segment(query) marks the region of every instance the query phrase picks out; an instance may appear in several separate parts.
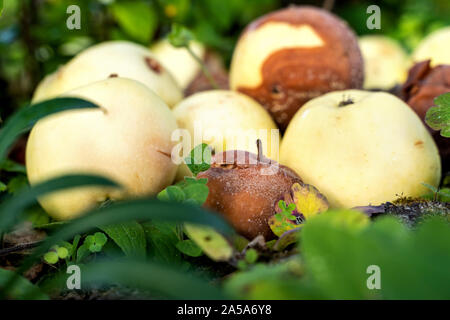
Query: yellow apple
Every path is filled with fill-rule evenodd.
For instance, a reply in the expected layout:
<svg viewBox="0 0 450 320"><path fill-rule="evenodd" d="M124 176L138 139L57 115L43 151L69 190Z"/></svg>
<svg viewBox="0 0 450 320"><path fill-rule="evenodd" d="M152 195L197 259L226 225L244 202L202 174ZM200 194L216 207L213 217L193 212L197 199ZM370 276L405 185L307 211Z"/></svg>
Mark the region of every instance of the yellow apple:
<svg viewBox="0 0 450 320"><path fill-rule="evenodd" d="M433 32L422 40L418 46L414 51L412 55L414 61L419 62L425 60L431 59L431 65L434 66L441 64L450 64L450 27L446 27L437 30Z"/></svg>
<svg viewBox="0 0 450 320"><path fill-rule="evenodd" d="M293 169L306 183L314 185L327 197L331 206L347 208L371 204L376 205L393 200L400 196L419 197L428 191L421 183L427 183L437 187L440 181L441 165L437 148L430 134L414 111L405 103L393 95L382 92L372 92L356 90L347 90L327 94L309 101L294 117L288 127L281 144L280 157L281 163Z"/></svg>
<svg viewBox="0 0 450 320"><path fill-rule="evenodd" d="M154 55L171 74L173 75L177 82L183 90L187 88L201 70L199 63L193 58L186 48L177 48L171 45L167 39L159 41L151 47L151 51ZM202 59L203 59L206 50L201 43L192 41L189 46L195 54Z"/></svg>
<svg viewBox="0 0 450 320"><path fill-rule="evenodd" d="M128 196L155 194L173 182L177 167L171 160L170 154L172 148L171 133L177 128L175 119L170 109L160 98L144 85L134 80L119 78L111 78L79 88L63 95L79 97L96 103L101 108L97 110L71 110L52 115L39 121L32 129L26 148L26 164L29 181L33 185L44 180L60 175L74 173L88 173L106 176L123 185L124 191L113 191L107 188L81 188L56 193L39 200L44 209L53 217L59 219L68 219L79 215L84 211L108 199L118 199Z"/></svg>
<svg viewBox="0 0 450 320"><path fill-rule="evenodd" d="M93 46L82 52L54 73L46 77L38 87L33 98L34 102L53 97L93 82L102 80L112 77L118 77L129 78L141 82L156 93L159 96L171 107L182 99L183 93L170 72L163 67L154 56L146 47L126 41L110 41Z"/></svg>
<svg viewBox="0 0 450 320"><path fill-rule="evenodd" d="M180 151L186 155L195 146L202 143L207 143L217 152L229 150L242 150L257 153L256 139L261 139L263 143L263 153L268 157L274 160L278 159L278 128L267 111L253 99L243 94L227 90L211 90L197 93L180 102L173 110L179 128L185 129L189 136L180 137L182 145ZM181 165L176 179L191 174L186 166Z"/></svg>
<svg viewBox="0 0 450 320"><path fill-rule="evenodd" d="M367 89L391 89L396 85L402 83L406 80L408 68L409 68L410 64L409 58L405 50L395 41L385 36L375 35L368 35L359 38L359 45L363 56L364 64L365 76L363 88Z"/></svg>

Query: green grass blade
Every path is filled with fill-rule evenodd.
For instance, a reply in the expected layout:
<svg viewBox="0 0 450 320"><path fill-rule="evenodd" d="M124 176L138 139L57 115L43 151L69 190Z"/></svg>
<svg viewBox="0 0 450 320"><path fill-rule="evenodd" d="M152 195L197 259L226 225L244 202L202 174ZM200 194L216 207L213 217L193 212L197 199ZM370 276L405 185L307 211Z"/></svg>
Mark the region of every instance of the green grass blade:
<svg viewBox="0 0 450 320"><path fill-rule="evenodd" d="M91 285L98 285L117 284L128 287L137 288L152 295L158 297L177 299L224 299L225 297L219 288L209 283L208 279L177 270L172 266L154 262L148 262L126 259L128 260L109 260L89 263L81 267L81 289L85 289ZM61 274L45 283L44 289L46 291L66 289L66 282L69 276L63 270Z"/></svg>
<svg viewBox="0 0 450 320"><path fill-rule="evenodd" d="M102 177L90 175L66 175L49 180L41 183L29 188L26 188L15 196L5 201L0 207L0 234L13 225L16 220L23 212L26 207L34 203L38 197L45 195L49 193L66 189L83 186L102 186L119 187L116 183L108 179Z"/></svg>
<svg viewBox="0 0 450 320"><path fill-rule="evenodd" d="M31 299L38 300L47 300L50 298L40 290L40 288L33 284L27 279L20 276L16 279L18 279L13 287L12 286L6 295L6 299L27 300ZM4 269L0 268L0 292L4 284L8 282L11 278L16 276L14 271Z"/></svg>
<svg viewBox="0 0 450 320"><path fill-rule="evenodd" d="M76 98L66 97L68 98L57 98L41 102L31 106L28 106L19 110L6 121L4 126L0 131L0 162L3 161L9 149L17 137L21 134L27 131L40 119L52 114L63 111L73 109L97 108L99 107L91 102Z"/></svg>

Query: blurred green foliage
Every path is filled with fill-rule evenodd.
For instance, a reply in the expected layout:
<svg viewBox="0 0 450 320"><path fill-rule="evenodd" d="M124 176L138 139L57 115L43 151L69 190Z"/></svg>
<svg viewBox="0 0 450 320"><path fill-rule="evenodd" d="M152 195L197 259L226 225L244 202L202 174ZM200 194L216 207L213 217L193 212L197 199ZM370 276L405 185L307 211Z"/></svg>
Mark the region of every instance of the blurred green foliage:
<svg viewBox="0 0 450 320"><path fill-rule="evenodd" d="M302 256L294 256L278 264L258 264L248 271L235 273L225 281L225 288L230 295L248 299L448 299L450 295L448 268L450 267L450 226L445 220L436 217L428 219L419 224L416 230L411 230L393 217L381 218L370 224L361 223L368 218L361 213L353 211L329 211L307 221L300 235L299 247ZM368 266L379 267L379 288L369 287L373 283L370 277L375 274Z"/></svg>

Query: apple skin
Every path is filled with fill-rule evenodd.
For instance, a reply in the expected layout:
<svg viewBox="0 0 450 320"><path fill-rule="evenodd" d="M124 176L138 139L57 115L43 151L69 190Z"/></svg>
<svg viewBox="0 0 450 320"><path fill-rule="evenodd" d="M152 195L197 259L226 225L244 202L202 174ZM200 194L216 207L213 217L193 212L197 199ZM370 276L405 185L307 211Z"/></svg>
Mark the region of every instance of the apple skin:
<svg viewBox="0 0 450 320"><path fill-rule="evenodd" d="M53 217L60 220L70 219L108 199L120 199L126 197L155 194L173 182L177 167L171 160L170 155L173 145L170 134L177 128L175 118L166 104L155 94L144 85L134 80L119 78L110 78L69 92L64 96L75 96L91 101L100 106L100 110L75 110L65 111L42 119L33 127L26 147L26 166L29 180L32 185L56 176L73 173L87 173L105 176L121 184L125 190L121 191L98 187L81 188L56 193L39 199L40 204Z"/></svg>
<svg viewBox="0 0 450 320"><path fill-rule="evenodd" d="M387 90L391 89L396 85L404 82L407 77L407 72L410 65L410 59L405 50L401 47L399 43L389 37L377 35L369 35L360 37L358 42L363 56L365 75L363 89L378 89Z"/></svg>
<svg viewBox="0 0 450 320"><path fill-rule="evenodd" d="M358 46L356 35L343 20L326 10L310 6L293 6L272 12L261 17L249 24L241 35L234 51L230 71L230 88L244 93L254 98L268 110L280 128L284 130L292 117L303 104L311 99L331 91L362 88L364 75L362 56Z"/></svg>
<svg viewBox="0 0 450 320"><path fill-rule="evenodd" d="M294 171L271 160L246 151L234 150L229 150L224 152L215 154L212 158L211 165L209 169L198 174L196 178L208 178L208 183L209 193L204 205L208 209L221 213L227 219L237 232L251 240L262 234L267 241L275 237L268 224L268 219L275 214L278 203L285 195L291 192L291 188L294 183L302 183L301 179ZM264 171L271 171L273 174L264 174Z"/></svg>
<svg viewBox="0 0 450 320"><path fill-rule="evenodd" d="M156 93L159 96L171 107L177 103L184 97L181 89L169 71L162 66L148 48L140 45L125 41L110 41L95 45L83 51L54 73L46 76L38 86L33 97L34 102L53 97L85 85L112 77L116 77L129 78L141 82Z"/></svg>
<svg viewBox="0 0 450 320"><path fill-rule="evenodd" d="M309 101L293 118L282 140L280 154L281 163L293 169L307 183L316 186L328 199L332 207L350 208L355 206L376 205L395 199L399 196L418 197L429 191L422 183L426 183L438 187L441 175L441 165L438 150L430 134L414 111L400 99L388 93L356 90L347 90L327 94ZM352 99L355 103L339 107L343 97Z"/></svg>
<svg viewBox="0 0 450 320"><path fill-rule="evenodd" d="M149 49L162 64L173 76L182 89L184 91L194 79L201 70L199 63L190 55L186 48L176 48L171 45L167 39L158 41ZM206 51L203 45L198 42L192 41L190 45L191 50L199 57L203 59L205 55Z"/></svg>
<svg viewBox="0 0 450 320"><path fill-rule="evenodd" d="M430 59L432 67L436 66L440 64L450 64L450 26L448 27L442 28L435 31L430 34L421 41L417 47L413 52L412 57L415 62L419 62Z"/></svg>
<svg viewBox="0 0 450 320"><path fill-rule="evenodd" d="M194 127L197 122L203 130L201 143L207 143L217 152L235 149L257 153L256 139L249 141L237 141L237 143L233 143L234 139L241 136L240 133L247 130L255 130L256 134L261 129L268 130L268 136L259 137L263 142L267 140L267 146L271 146L270 130L277 130L278 128L268 113L261 105L251 98L241 93L227 90L210 90L197 93L185 99L174 107L173 111L179 128L187 129L191 137L190 146L183 143L184 148L189 149L188 152L195 147L194 135L195 133ZM185 176L192 175L185 164L181 165L177 176L177 180L181 179ZM271 150L271 148L264 148L265 156L277 161L278 154L278 150ZM223 135L223 141L214 138L206 139L203 134L209 131Z"/></svg>

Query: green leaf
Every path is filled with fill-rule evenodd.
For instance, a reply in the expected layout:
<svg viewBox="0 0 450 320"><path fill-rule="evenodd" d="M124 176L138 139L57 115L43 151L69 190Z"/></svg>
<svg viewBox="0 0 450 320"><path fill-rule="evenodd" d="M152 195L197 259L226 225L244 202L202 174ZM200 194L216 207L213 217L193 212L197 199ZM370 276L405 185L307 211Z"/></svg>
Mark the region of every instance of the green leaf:
<svg viewBox="0 0 450 320"><path fill-rule="evenodd" d="M157 198L162 201L168 201L181 202L185 200L185 194L182 189L178 186L169 186L163 190L158 194Z"/></svg>
<svg viewBox="0 0 450 320"><path fill-rule="evenodd" d="M0 181L0 192L6 191L7 189L7 185Z"/></svg>
<svg viewBox="0 0 450 320"><path fill-rule="evenodd" d="M251 248L247 250L245 254L245 260L247 263L252 264L256 262L258 258L258 253L255 249Z"/></svg>
<svg viewBox="0 0 450 320"><path fill-rule="evenodd" d="M214 230L213 228L186 223L184 226L185 231L189 238L195 242L204 252L210 258L215 261L228 261L231 257L233 253L233 248L223 235Z"/></svg>
<svg viewBox="0 0 450 320"><path fill-rule="evenodd" d="M52 264L56 264L58 262L59 258L57 253L53 251L49 251L51 252L47 252L44 256L44 259L47 263Z"/></svg>
<svg viewBox="0 0 450 320"><path fill-rule="evenodd" d="M293 272L298 272L299 266L298 259L291 259L285 262L268 264L257 263L251 268L247 268L247 263L241 259L239 265L244 271L234 273L225 279L224 283L225 291L232 296L236 296L241 299L266 300L289 300L296 299L300 300L311 299L317 299L321 297L311 290L307 290L302 284L300 278Z"/></svg>
<svg viewBox="0 0 450 320"><path fill-rule="evenodd" d="M185 158L185 161L188 167L195 177L199 172L208 170L210 168L211 158L212 149L208 145L203 143L203 144L197 146L190 152L190 156Z"/></svg>
<svg viewBox="0 0 450 320"><path fill-rule="evenodd" d="M96 232L94 235L95 242L101 246L102 246L107 243L107 238L104 233L100 232Z"/></svg>
<svg viewBox="0 0 450 320"><path fill-rule="evenodd" d="M434 193L438 193L439 192L438 188L435 187L429 184L425 183L420 183Z"/></svg>
<svg viewBox="0 0 450 320"><path fill-rule="evenodd" d="M168 39L171 45L177 48L184 47L188 47L190 42L194 39L194 37L191 31L187 28L179 24L174 23L173 25L172 23L172 28L170 34L168 35Z"/></svg>
<svg viewBox="0 0 450 320"><path fill-rule="evenodd" d="M89 247L88 245L84 243L84 244L80 246L77 250L76 257L76 262L78 263L82 262L85 257L89 255L90 252Z"/></svg>
<svg viewBox="0 0 450 320"><path fill-rule="evenodd" d="M32 299L41 300L47 300L50 298L45 294L36 286L23 277L20 276L12 271L0 268L0 288L3 288L13 277L18 278L13 286L9 288L7 292L4 292L5 297L8 299L28 300Z"/></svg>
<svg viewBox="0 0 450 320"><path fill-rule="evenodd" d="M179 241L176 245L176 248L186 255L193 257L198 257L202 255L203 254L202 249L198 246L197 246L195 242L191 240L181 240L183 241Z"/></svg>
<svg viewBox="0 0 450 320"><path fill-rule="evenodd" d="M99 227L119 246L126 256L130 257L139 258L145 258L146 254L146 238L145 233L143 228L140 224L135 221L129 221L131 222L126 222L107 226ZM107 242L105 236L105 241L102 245ZM105 235L102 233L103 237Z"/></svg>
<svg viewBox="0 0 450 320"><path fill-rule="evenodd" d="M426 114L425 121L432 129L441 131L441 135L445 137L450 137L450 93L446 93L441 95L434 99L434 104L435 102L436 107L429 108Z"/></svg>
<svg viewBox="0 0 450 320"><path fill-rule="evenodd" d="M17 163L9 159L5 159L0 165L0 171L4 171L14 173L19 173L26 174L26 169L24 165Z"/></svg>
<svg viewBox="0 0 450 320"><path fill-rule="evenodd" d="M146 235L148 247L148 254L153 260L168 264L177 265L181 264L183 260L180 251L176 248L176 244L180 241L177 230L177 224L163 221L150 221L142 224Z"/></svg>
<svg viewBox="0 0 450 320"><path fill-rule="evenodd" d="M101 232L96 232L95 234L87 236L83 244L90 252L95 253L99 252L101 251L103 246L106 242L107 241L107 237Z"/></svg>
<svg viewBox="0 0 450 320"><path fill-rule="evenodd" d="M327 299L450 299L449 275L448 271L450 267L450 225L444 219L430 218L418 225L417 230L411 230L397 219L390 217L379 218L370 224L362 225L349 224L348 220L337 223L338 214L327 220L327 212L307 222L304 226L301 233L301 249L309 276L314 282L314 287ZM372 273L367 271L369 266L375 266L379 268L381 283L381 288L371 291L366 284ZM419 274L421 281L416 281Z"/></svg>
<svg viewBox="0 0 450 320"><path fill-rule="evenodd" d="M64 247L59 247L57 250L57 254L60 259L64 259L68 257L69 253L68 249Z"/></svg>
<svg viewBox="0 0 450 320"><path fill-rule="evenodd" d="M28 180L26 176L22 174L20 174L11 179L8 183L7 186L8 193L13 194L15 194L27 187L28 187Z"/></svg>
<svg viewBox="0 0 450 320"><path fill-rule="evenodd" d="M187 199L200 206L203 205L206 200L208 196L209 190L207 186L203 184L197 183L195 184L191 184L185 187L184 190Z"/></svg>
<svg viewBox="0 0 450 320"><path fill-rule="evenodd" d="M112 13L117 22L124 32L126 33L135 40L145 44L147 44L153 36L158 24L158 17L154 9L147 2L141 1L128 1L124 2L116 2L111 5Z"/></svg>
<svg viewBox="0 0 450 320"><path fill-rule="evenodd" d="M58 177L41 183L29 188L23 190L15 196L3 202L0 206L0 232L5 231L14 224L16 220L22 215L25 208L34 203L38 197L45 195L49 193L61 190L83 186L104 186L117 187L117 184L108 179L96 176L88 175L68 175L66 176Z"/></svg>
<svg viewBox="0 0 450 320"><path fill-rule="evenodd" d="M63 111L73 109L98 108L98 106L88 101L77 98L54 98L56 99L47 100L31 106L24 107L7 119L4 126L0 131L0 162L4 161L8 150L19 135L27 131L40 119L52 114Z"/></svg>

